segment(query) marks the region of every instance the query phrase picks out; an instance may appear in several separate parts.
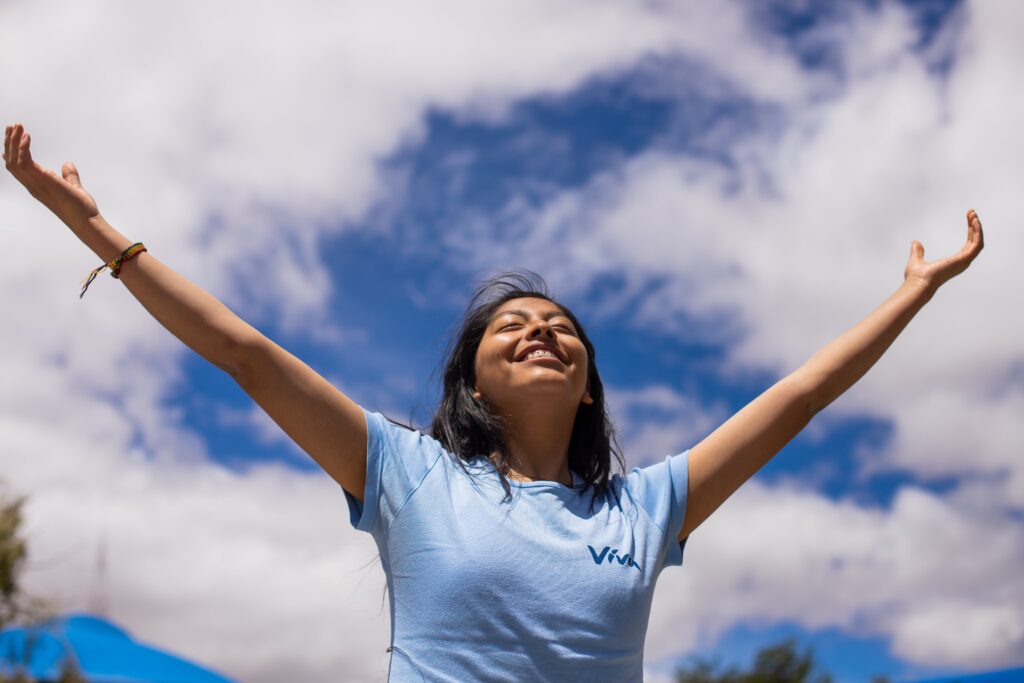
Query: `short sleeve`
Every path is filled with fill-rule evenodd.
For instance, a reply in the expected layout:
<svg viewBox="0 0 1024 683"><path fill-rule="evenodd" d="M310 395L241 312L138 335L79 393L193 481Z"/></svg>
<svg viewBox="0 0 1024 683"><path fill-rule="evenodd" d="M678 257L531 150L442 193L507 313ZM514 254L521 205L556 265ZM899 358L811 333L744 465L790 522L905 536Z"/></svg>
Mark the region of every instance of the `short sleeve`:
<svg viewBox="0 0 1024 683"><path fill-rule="evenodd" d="M635 467L625 477L625 485L632 499L643 507L654 523L665 533L666 553L663 566L678 566L682 564L684 547L687 539L679 543L678 536L682 529L686 510L688 487L688 465L689 449L680 454L667 456L664 461L643 468Z"/></svg>
<svg viewBox="0 0 1024 683"><path fill-rule="evenodd" d="M363 409L367 427L367 461L366 484L363 501L359 501L342 488L349 509L351 525L356 529L372 533L379 526L386 530L405 504L414 493L445 452L438 442L418 431L405 428L391 422L383 415Z"/></svg>

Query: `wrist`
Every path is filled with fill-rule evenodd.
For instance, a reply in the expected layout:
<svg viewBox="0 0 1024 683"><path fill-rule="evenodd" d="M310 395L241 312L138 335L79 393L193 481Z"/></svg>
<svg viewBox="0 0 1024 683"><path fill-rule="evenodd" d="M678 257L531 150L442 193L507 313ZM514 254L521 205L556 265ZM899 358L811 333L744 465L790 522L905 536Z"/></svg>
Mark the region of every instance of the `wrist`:
<svg viewBox="0 0 1024 683"><path fill-rule="evenodd" d="M914 276L906 277L900 288L916 297L926 301L931 299L938 289L939 285L933 282L929 282Z"/></svg>
<svg viewBox="0 0 1024 683"><path fill-rule="evenodd" d="M101 215L97 214L81 221L72 227L73 232L106 264L124 252L133 242L114 228Z"/></svg>

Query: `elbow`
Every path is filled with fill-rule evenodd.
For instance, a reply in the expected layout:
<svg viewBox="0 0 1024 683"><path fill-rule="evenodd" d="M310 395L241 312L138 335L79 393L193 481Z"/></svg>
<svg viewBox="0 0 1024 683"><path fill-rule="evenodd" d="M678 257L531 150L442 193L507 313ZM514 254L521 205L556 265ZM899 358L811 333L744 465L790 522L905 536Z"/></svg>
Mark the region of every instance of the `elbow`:
<svg viewBox="0 0 1024 683"><path fill-rule="evenodd" d="M790 375L787 379L794 387L793 391L798 396L804 407L808 421L830 403L831 399L825 399L824 384L807 375L804 371L798 370Z"/></svg>
<svg viewBox="0 0 1024 683"><path fill-rule="evenodd" d="M237 365L220 360L211 360L211 363L216 367L224 371L235 380L238 381L239 370Z"/></svg>
<svg viewBox="0 0 1024 683"><path fill-rule="evenodd" d="M832 401L814 401L809 403L809 417L812 418L824 409Z"/></svg>
<svg viewBox="0 0 1024 683"><path fill-rule="evenodd" d="M221 351L216 358L209 359L211 363L231 376L236 382L240 382L246 373L246 369L251 366L251 358L255 342L228 336L223 342Z"/></svg>
<svg viewBox="0 0 1024 683"><path fill-rule="evenodd" d="M834 401L837 396L829 391L826 386L821 386L811 391L807 395L807 400L810 418L812 418Z"/></svg>

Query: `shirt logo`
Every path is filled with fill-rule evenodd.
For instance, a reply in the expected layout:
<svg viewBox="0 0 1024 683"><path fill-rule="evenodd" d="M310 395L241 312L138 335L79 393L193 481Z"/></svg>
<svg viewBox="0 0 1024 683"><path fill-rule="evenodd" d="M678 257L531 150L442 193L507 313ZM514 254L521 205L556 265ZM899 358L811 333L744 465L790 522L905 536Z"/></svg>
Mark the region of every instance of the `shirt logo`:
<svg viewBox="0 0 1024 683"><path fill-rule="evenodd" d="M642 568L628 553L621 557L617 556L618 549L612 549L607 545L599 554L592 546L587 545L595 564L601 565L605 560L609 564L616 560L620 566L631 566L642 572Z"/></svg>

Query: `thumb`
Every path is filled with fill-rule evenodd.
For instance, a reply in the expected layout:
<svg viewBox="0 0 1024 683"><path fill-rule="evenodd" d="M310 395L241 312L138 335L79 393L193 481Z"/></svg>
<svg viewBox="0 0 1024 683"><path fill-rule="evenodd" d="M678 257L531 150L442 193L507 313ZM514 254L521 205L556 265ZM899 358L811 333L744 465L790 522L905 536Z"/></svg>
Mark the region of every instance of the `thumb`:
<svg viewBox="0 0 1024 683"><path fill-rule="evenodd" d="M62 166L62 174L65 180L76 187L82 187L77 168L73 163L69 161Z"/></svg>
<svg viewBox="0 0 1024 683"><path fill-rule="evenodd" d="M917 240L913 240L911 246L911 257L917 256L916 257L923 260L924 256L924 248L922 244Z"/></svg>

